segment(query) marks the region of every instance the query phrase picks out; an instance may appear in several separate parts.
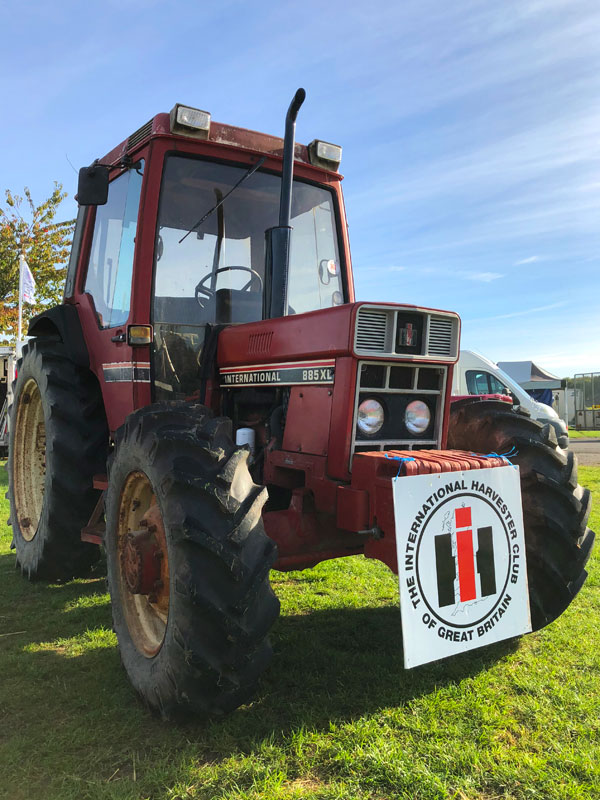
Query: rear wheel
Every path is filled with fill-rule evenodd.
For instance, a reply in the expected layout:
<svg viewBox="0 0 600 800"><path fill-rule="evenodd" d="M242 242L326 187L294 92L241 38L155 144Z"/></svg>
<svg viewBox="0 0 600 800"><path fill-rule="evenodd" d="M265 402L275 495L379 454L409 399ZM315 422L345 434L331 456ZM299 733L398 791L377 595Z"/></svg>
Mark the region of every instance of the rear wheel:
<svg viewBox="0 0 600 800"><path fill-rule="evenodd" d="M107 527L106 544L109 587L122 662L133 685L147 705L165 717L190 714L217 714L229 711L249 700L272 654L267 635L279 612L279 604L269 585L269 573L276 554L275 545L265 534L260 517L267 490L253 483L247 467L248 451L236 448L229 437L230 421L216 418L199 406L168 406L159 404L136 411L116 434L116 449L110 462L106 509Z"/></svg>
<svg viewBox="0 0 600 800"><path fill-rule="evenodd" d="M87 370L77 366L67 357L62 344L33 341L24 346L22 359L18 363L11 416L8 466L9 478L10 519L18 564L27 578L66 579L85 574L100 555L98 547L81 541L81 530L89 520L100 494L93 486L93 474L105 472L108 435L100 391L93 375Z"/></svg>
<svg viewBox="0 0 600 800"><path fill-rule="evenodd" d="M589 491L577 484L577 462L573 452L559 449L554 428L549 424L543 425L530 419L529 415L499 402L466 400L452 404L448 436L448 447L452 449L469 450L480 453L507 453L514 447L518 453L510 458L520 469L532 626L536 630L550 623L566 609L583 584L587 575L585 566L590 554L595 534L587 526L591 500Z"/></svg>

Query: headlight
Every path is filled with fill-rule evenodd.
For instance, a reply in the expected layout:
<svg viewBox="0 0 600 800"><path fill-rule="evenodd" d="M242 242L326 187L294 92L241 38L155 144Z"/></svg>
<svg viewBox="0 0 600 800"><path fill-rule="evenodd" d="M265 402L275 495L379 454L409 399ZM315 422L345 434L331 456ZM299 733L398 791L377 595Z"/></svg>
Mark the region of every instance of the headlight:
<svg viewBox="0 0 600 800"><path fill-rule="evenodd" d="M416 435L424 433L430 424L431 416L429 408L423 401L415 400L408 404L405 413L405 423L406 427L411 434Z"/></svg>
<svg viewBox="0 0 600 800"><path fill-rule="evenodd" d="M357 427L362 434L369 435L377 433L381 428L384 422L384 411L382 405L376 400L372 399L368 399L359 404L358 410Z"/></svg>

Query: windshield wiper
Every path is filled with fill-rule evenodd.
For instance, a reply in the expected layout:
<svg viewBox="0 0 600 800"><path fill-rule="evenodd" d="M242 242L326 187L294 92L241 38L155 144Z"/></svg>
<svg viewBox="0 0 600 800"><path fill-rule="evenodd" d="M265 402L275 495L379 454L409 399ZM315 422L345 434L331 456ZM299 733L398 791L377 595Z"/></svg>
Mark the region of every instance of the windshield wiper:
<svg viewBox="0 0 600 800"><path fill-rule="evenodd" d="M198 221L178 242L180 244L210 216L213 212L217 210L234 191L257 170L262 166L266 159L264 155L255 165L251 167L229 191L222 197L220 201L204 214Z"/></svg>

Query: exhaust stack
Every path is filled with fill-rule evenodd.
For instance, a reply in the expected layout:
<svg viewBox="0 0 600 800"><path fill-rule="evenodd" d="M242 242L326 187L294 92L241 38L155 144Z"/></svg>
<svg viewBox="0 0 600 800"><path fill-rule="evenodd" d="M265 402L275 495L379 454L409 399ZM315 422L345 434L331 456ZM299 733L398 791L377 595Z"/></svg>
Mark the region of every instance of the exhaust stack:
<svg viewBox="0 0 600 800"><path fill-rule="evenodd" d="M306 96L305 89L299 88L296 93L288 109L286 117L280 202L279 225L265 231L266 248L265 253L265 287L263 305L263 319L287 316L288 277L291 234L292 229L290 225L291 213L295 133L297 114Z"/></svg>

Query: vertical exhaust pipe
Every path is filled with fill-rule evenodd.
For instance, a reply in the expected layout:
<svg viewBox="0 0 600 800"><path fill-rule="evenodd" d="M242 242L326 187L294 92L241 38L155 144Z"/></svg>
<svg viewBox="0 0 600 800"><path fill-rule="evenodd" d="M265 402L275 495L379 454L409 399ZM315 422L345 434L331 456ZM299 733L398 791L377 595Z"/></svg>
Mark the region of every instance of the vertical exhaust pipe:
<svg viewBox="0 0 600 800"><path fill-rule="evenodd" d="M291 233L292 229L290 225L291 213L296 117L306 95L305 89L299 88L296 93L288 109L286 117L279 215L279 225L265 231L265 285L263 301L263 319L282 317L287 314L288 304L287 299Z"/></svg>

